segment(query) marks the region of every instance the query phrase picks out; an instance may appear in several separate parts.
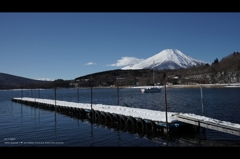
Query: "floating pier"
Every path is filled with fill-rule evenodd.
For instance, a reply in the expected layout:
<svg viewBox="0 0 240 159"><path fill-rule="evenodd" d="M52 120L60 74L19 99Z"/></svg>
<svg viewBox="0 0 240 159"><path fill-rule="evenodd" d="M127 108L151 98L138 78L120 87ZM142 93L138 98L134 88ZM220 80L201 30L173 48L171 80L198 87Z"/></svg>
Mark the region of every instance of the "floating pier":
<svg viewBox="0 0 240 159"><path fill-rule="evenodd" d="M166 120L166 112L144 109L136 108L132 108L121 106L109 105L80 103L46 99L24 97L20 98L12 98L13 102L21 103L27 105L40 108L58 112L74 117L83 119L87 119L91 122L98 123L102 125L108 125L114 126L118 125L123 131L128 130L131 132L139 131L142 132L151 132L157 134L172 134L176 132L179 133L196 133L200 132L201 127L215 130L235 135L240 136L240 124L236 124L222 121L192 114L182 113L167 112L167 123Z"/></svg>
<svg viewBox="0 0 240 159"><path fill-rule="evenodd" d="M158 111L145 109L124 107L125 106L94 104L79 103L47 99L23 97L21 98L12 98L12 102L20 103L31 106L49 110L84 119L88 119L92 122L94 121L103 124L110 124L108 123L116 124L127 129L134 129L138 130L164 134L169 133L179 132L183 127L188 129L195 130L191 124L187 124L183 122L175 120L175 117L172 117L173 112L168 112L168 124L166 124L165 119L166 119L165 112Z"/></svg>
<svg viewBox="0 0 240 159"><path fill-rule="evenodd" d="M230 134L238 136L240 136L240 124L238 124L222 121L215 119L207 118L205 117L203 121L202 116L193 115L189 114L185 114L179 113L181 114L173 114L177 119L177 120L194 125L200 127L206 128L218 131Z"/></svg>

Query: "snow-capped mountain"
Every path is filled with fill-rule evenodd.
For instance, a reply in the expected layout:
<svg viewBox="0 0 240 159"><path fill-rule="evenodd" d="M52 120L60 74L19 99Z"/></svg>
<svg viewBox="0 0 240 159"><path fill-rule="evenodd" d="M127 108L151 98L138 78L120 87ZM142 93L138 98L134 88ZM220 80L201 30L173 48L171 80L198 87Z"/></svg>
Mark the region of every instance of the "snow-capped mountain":
<svg viewBox="0 0 240 159"><path fill-rule="evenodd" d="M122 68L123 69L154 69L152 68L160 70L161 69L170 69L187 68L193 66L202 65L208 63L191 57L186 55L180 51L176 49L165 49L157 54L142 61L136 64Z"/></svg>

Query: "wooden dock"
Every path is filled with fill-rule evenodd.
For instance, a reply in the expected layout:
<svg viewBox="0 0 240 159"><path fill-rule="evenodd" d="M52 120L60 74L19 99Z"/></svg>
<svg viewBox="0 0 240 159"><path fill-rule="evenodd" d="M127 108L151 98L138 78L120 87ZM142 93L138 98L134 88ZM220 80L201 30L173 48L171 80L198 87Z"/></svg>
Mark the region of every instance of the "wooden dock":
<svg viewBox="0 0 240 159"><path fill-rule="evenodd" d="M89 119L90 123L94 121L101 124L112 125L116 124L123 128L122 130L130 129L134 131L154 132L164 134L169 133L169 134L177 132L192 133L192 132L196 133L199 128L202 127L219 131L235 135L240 136L240 127L239 123L234 125L239 125L239 127L228 126L233 124L224 125L222 121L215 122L211 122L211 120L206 121L196 118L199 116L189 116L188 114L180 113L174 113L168 112L168 118L173 118L167 122L163 119L156 120L161 114L165 114L165 112L144 109L134 108L130 108L122 106L113 106L113 107L106 105L100 107L96 104L87 104L63 101L59 101L48 99L39 99L33 98L24 97L20 98L12 98L13 102L21 103L27 105L40 108L58 112L61 113L83 119L84 118ZM137 112L139 114L133 114Z"/></svg>
<svg viewBox="0 0 240 159"><path fill-rule="evenodd" d="M240 127L228 126L231 125L238 125L240 126L239 124L234 124L232 123L228 125L220 124L223 123L222 121L214 119L215 121L216 122L211 122L211 120L207 120L205 121L198 118L195 117L197 116L187 116L183 114L173 114L173 116L177 118L177 120L190 124L200 127L201 127L218 131L234 135L240 136ZM204 118L208 119L207 117ZM209 119L211 119L210 117Z"/></svg>

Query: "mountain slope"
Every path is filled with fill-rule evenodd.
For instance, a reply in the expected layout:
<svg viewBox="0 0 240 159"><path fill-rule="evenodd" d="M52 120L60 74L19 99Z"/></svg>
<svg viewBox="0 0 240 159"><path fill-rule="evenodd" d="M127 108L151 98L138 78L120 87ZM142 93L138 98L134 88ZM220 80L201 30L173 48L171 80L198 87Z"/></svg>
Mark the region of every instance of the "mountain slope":
<svg viewBox="0 0 240 159"><path fill-rule="evenodd" d="M0 73L0 87L1 89L16 88L25 86L29 86L35 84L35 85L49 83L48 81L44 81L31 79L23 77L12 75L4 73Z"/></svg>
<svg viewBox="0 0 240 159"><path fill-rule="evenodd" d="M140 63L129 66L127 66L121 69L153 69L151 68L158 69L170 69L187 68L193 66L202 65L208 63L191 57L186 55L180 51L176 49L166 49L153 56L148 58L145 60L140 62Z"/></svg>

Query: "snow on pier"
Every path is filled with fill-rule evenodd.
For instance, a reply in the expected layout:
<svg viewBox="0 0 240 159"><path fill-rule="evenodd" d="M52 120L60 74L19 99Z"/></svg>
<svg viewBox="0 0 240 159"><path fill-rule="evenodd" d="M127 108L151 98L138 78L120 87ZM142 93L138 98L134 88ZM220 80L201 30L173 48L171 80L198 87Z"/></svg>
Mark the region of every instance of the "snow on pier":
<svg viewBox="0 0 240 159"><path fill-rule="evenodd" d="M155 121L160 122L165 122L166 120L166 114L165 112L152 110L136 108L132 108L121 106L113 105L93 104L92 105L92 109L94 110L117 114L121 115L130 116L134 118L138 118ZM88 110L91 110L91 104L85 103L80 103L64 101L56 100L56 106L61 106L75 108L80 108ZM42 103L51 105L55 105L55 100L48 99L44 99L34 98L22 97L24 98L12 98L16 100L27 101L31 102ZM176 117L173 117L172 114L177 114L173 112L168 112L167 114L169 123L176 121L177 121Z"/></svg>
<svg viewBox="0 0 240 159"><path fill-rule="evenodd" d="M168 126L177 128L181 125L192 125L196 127L202 127L212 129L218 131L235 135L240 136L240 124L233 123L225 121L222 121L215 119L203 116L193 114L189 113L185 113L169 112L152 110L137 108L131 108L123 106L113 105L94 104L88 103L80 103L64 101L47 99L32 98L26 97L20 98L13 98L12 101L24 103L34 104L47 105L51 107L66 108L73 110L74 109L82 109L89 114L93 110L95 113L100 112L99 116L105 116L107 114L118 115L119 120L124 120L125 125L127 125L129 120L134 125L139 124L135 122L142 122L142 127L148 127L147 124L151 127L152 130L156 128L156 126L161 126L166 127L168 123ZM167 115L167 123L166 120L166 113Z"/></svg>

